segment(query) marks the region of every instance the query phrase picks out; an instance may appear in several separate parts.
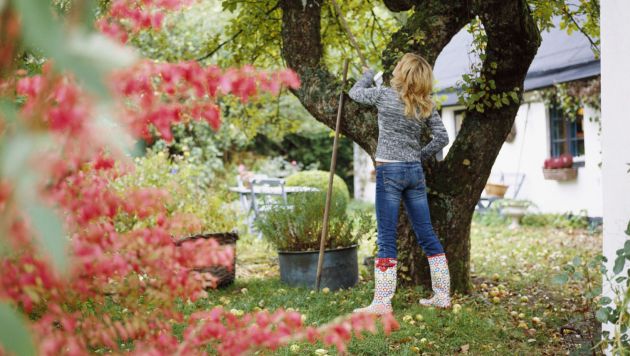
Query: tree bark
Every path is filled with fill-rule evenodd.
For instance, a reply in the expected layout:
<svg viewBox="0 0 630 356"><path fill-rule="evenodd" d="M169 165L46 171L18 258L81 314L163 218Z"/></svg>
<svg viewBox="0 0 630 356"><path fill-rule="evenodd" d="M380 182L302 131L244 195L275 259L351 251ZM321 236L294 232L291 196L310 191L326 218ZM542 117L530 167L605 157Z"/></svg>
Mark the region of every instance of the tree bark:
<svg viewBox="0 0 630 356"><path fill-rule="evenodd" d="M497 88L489 94L513 91L516 87L519 98L522 94L524 78L540 43L540 34L531 16L526 0L447 0L392 0L384 2L390 10L403 11L414 5L414 12L403 28L392 35L391 41L382 54L386 83L397 60L406 52L419 53L432 64L454 35L476 16L480 18L487 33L488 41L481 73L488 80L494 80ZM496 157L512 126L519 104L513 101L499 109L487 108L484 112L468 111L460 131L444 161L429 160L424 163L430 208L434 228L445 248L451 274L451 286L454 291L465 293L470 292L470 225L475 206L484 187ZM323 66L320 27L322 0L307 0L304 6L301 0L280 0L282 11L282 55L288 65L300 75L303 85L294 93L310 113L319 121L333 129L341 82ZM398 231L400 274L402 284L421 284L430 289L430 278L427 260L417 244L405 210L401 203ZM340 132L354 141L374 158L378 136L376 110L353 102L347 97ZM425 143L430 139L429 132L420 139Z"/></svg>

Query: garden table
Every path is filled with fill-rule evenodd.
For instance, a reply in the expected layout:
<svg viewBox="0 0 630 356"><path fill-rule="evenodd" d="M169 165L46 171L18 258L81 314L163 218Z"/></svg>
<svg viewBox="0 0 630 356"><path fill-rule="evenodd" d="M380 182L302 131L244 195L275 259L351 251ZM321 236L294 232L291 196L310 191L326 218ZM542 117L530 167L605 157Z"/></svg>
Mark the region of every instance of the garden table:
<svg viewBox="0 0 630 356"><path fill-rule="evenodd" d="M282 187L273 186L275 187L267 186L254 186L254 194L269 195L282 195ZM310 192L321 191L317 188L301 186L285 186L283 190L287 193ZM229 187L229 190L241 194L251 194L252 189L248 187Z"/></svg>

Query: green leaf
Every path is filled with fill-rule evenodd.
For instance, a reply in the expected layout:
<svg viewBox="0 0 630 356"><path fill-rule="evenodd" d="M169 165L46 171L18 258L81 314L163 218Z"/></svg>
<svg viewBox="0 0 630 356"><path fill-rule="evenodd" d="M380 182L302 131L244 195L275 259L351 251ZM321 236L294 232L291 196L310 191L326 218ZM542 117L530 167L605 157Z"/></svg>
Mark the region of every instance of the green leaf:
<svg viewBox="0 0 630 356"><path fill-rule="evenodd" d="M0 146L0 169L8 178L17 183L15 193L18 201L30 219L32 225L40 238L41 250L50 253L54 264L62 273L67 271L68 262L65 254L67 243L60 219L52 209L43 205L36 193L39 180L35 172L29 165L31 155L33 151L47 147L50 141L45 137L22 134L19 130L10 138L2 142Z"/></svg>
<svg viewBox="0 0 630 356"><path fill-rule="evenodd" d="M612 302L612 299L609 297L604 296L599 300L599 304L603 306L604 306Z"/></svg>
<svg viewBox="0 0 630 356"><path fill-rule="evenodd" d="M233 12L235 11L237 7L237 3L235 2L223 2L222 5L222 9L226 11Z"/></svg>
<svg viewBox="0 0 630 356"><path fill-rule="evenodd" d="M608 316L609 316L608 312L606 308L600 308L596 313L596 319L601 322L605 324L608 320Z"/></svg>
<svg viewBox="0 0 630 356"><path fill-rule="evenodd" d="M28 215L33 226L39 235L42 250L50 254L57 269L63 273L67 271L68 263L68 259L66 253L67 242L61 221L57 214L52 209L42 205L38 202L29 201L26 205L24 210Z"/></svg>
<svg viewBox="0 0 630 356"><path fill-rule="evenodd" d="M615 263L613 268L613 272L614 274L618 274L622 271L625 264L625 256L619 256L615 259Z"/></svg>
<svg viewBox="0 0 630 356"><path fill-rule="evenodd" d="M573 258L572 264L575 266L579 266L581 263L581 258L578 256L577 256Z"/></svg>
<svg viewBox="0 0 630 356"><path fill-rule="evenodd" d="M0 324L0 343L7 352L19 355L35 355L35 348L30 334L23 317L7 304L0 304L0 320L2 321Z"/></svg>
<svg viewBox="0 0 630 356"><path fill-rule="evenodd" d="M554 276L552 280L553 283L561 285L566 284L569 278L568 274L564 273L563 274L559 274Z"/></svg>
<svg viewBox="0 0 630 356"><path fill-rule="evenodd" d="M11 102L3 98L4 99L0 99L0 111L3 115L5 120L10 124L16 123L20 123L19 122L17 118L17 111L14 103Z"/></svg>

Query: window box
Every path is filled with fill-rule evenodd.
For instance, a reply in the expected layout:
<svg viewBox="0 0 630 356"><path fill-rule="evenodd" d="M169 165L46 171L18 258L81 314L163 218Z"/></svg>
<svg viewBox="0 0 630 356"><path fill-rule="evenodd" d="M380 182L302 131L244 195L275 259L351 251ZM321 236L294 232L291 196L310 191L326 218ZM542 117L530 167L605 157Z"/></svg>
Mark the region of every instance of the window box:
<svg viewBox="0 0 630 356"><path fill-rule="evenodd" d="M549 180L564 181L575 180L577 176L577 168L563 168L549 169L543 168L543 174L545 179Z"/></svg>

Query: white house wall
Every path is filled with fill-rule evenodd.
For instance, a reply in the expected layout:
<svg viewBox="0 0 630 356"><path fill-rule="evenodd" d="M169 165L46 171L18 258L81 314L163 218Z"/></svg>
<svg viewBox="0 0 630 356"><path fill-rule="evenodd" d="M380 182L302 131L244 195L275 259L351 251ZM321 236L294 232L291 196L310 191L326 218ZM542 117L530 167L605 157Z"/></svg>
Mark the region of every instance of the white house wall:
<svg viewBox="0 0 630 356"><path fill-rule="evenodd" d="M602 217L602 198L601 171L599 165L601 161L601 145L599 133L599 123L595 120L589 120L597 115L592 109L585 110L583 123L585 146L584 167L579 167L576 180L563 182L544 179L542 171L543 162L550 154L548 114L545 105L539 101L530 101L520 106L515 122L517 134L513 142L504 144L495 162L489 182L500 182L501 173L504 173L504 182L511 186L505 196L513 197L516 180L516 173L524 174L523 184L516 198L530 200L537 206L532 210L547 213L563 213L586 214L591 217ZM370 178L370 172L374 169L370 157L355 143L355 199L374 202L375 184ZM442 111L442 118L449 135L449 143L444 150L444 155L448 152L455 138L455 125L454 114L458 107L444 107Z"/></svg>

